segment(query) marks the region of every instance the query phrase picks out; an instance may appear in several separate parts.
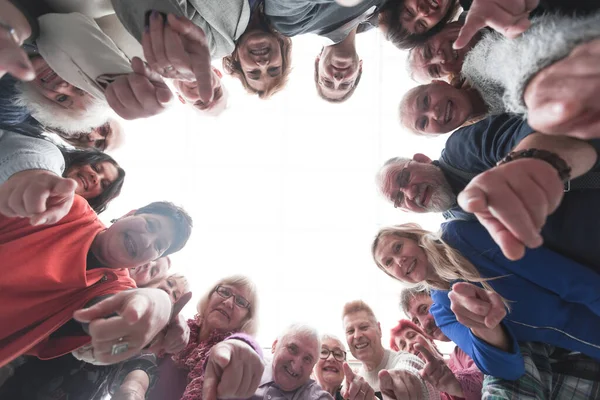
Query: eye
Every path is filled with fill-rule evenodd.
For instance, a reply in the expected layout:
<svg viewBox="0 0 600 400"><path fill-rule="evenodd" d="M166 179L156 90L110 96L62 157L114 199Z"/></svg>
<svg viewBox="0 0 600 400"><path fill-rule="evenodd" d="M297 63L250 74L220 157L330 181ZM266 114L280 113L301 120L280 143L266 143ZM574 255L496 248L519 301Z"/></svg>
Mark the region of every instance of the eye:
<svg viewBox="0 0 600 400"><path fill-rule="evenodd" d="M414 338L415 334L414 332L410 332L408 333L407 334L407 338L411 339Z"/></svg>
<svg viewBox="0 0 600 400"><path fill-rule="evenodd" d="M154 222L151 220L147 220L147 231L151 233L153 233L157 230L156 229Z"/></svg>
<svg viewBox="0 0 600 400"><path fill-rule="evenodd" d="M428 124L428 119L425 117L421 117L423 118L420 118L417 124L418 128L422 131L424 131L426 128Z"/></svg>
<svg viewBox="0 0 600 400"><path fill-rule="evenodd" d="M272 77L276 77L276 76L280 75L281 71L281 67L277 66L278 67L271 67L267 69L268 74Z"/></svg>
<svg viewBox="0 0 600 400"><path fill-rule="evenodd" d="M345 90L349 88L351 86L350 83L344 83L340 85L340 89Z"/></svg>
<svg viewBox="0 0 600 400"><path fill-rule="evenodd" d="M257 69L253 70L247 71L248 78L252 80L257 80L259 79L261 74L260 70Z"/></svg>
<svg viewBox="0 0 600 400"><path fill-rule="evenodd" d="M69 96L62 94L60 94L56 96L55 99L57 102L62 103L68 100Z"/></svg>
<svg viewBox="0 0 600 400"><path fill-rule="evenodd" d="M332 88L333 86L333 82L330 81L330 80L323 78L321 81L324 86L328 88Z"/></svg>
<svg viewBox="0 0 600 400"><path fill-rule="evenodd" d="M418 25L418 30L419 32L423 32L427 30L428 28L427 24L422 20L421 20Z"/></svg>
<svg viewBox="0 0 600 400"><path fill-rule="evenodd" d="M366 331L369 327L368 325L364 325L363 327L362 325L360 329L363 331Z"/></svg>
<svg viewBox="0 0 600 400"><path fill-rule="evenodd" d="M154 266L151 270L151 277L155 277L158 272L158 269L155 267Z"/></svg>
<svg viewBox="0 0 600 400"><path fill-rule="evenodd" d="M99 150L102 151L104 151L106 146L106 142L103 138L102 140L98 140L94 143L94 147Z"/></svg>
<svg viewBox="0 0 600 400"><path fill-rule="evenodd" d="M111 182L107 181L108 180L103 180L101 184L102 189L104 190L106 189L110 186Z"/></svg>
<svg viewBox="0 0 600 400"><path fill-rule="evenodd" d="M430 60L432 57L431 49L429 45L426 45L423 51L423 56L425 60Z"/></svg>
<svg viewBox="0 0 600 400"><path fill-rule="evenodd" d="M354 329L350 329L345 332L347 333L345 334L350 335L354 333Z"/></svg>
<svg viewBox="0 0 600 400"><path fill-rule="evenodd" d="M391 259L386 259L384 263L385 267L389 267L391 265L392 261Z"/></svg>
<svg viewBox="0 0 600 400"><path fill-rule="evenodd" d="M401 243L397 243L393 248L394 253L398 253L400 250L402 246L402 244Z"/></svg>
<svg viewBox="0 0 600 400"><path fill-rule="evenodd" d="M430 99L429 95L426 95L423 100L423 103L426 108L428 108L430 103Z"/></svg>
<svg viewBox="0 0 600 400"><path fill-rule="evenodd" d="M412 321L415 325L420 326L420 322L417 318L413 318Z"/></svg>
<svg viewBox="0 0 600 400"><path fill-rule="evenodd" d="M232 295L232 291L230 289L226 288L222 288L221 291L221 292L227 296L231 296Z"/></svg>
<svg viewBox="0 0 600 400"><path fill-rule="evenodd" d="M409 8L405 7L404 9L405 15L412 18L413 16L413 14Z"/></svg>
<svg viewBox="0 0 600 400"><path fill-rule="evenodd" d="M93 170L97 173L99 172L99 166L96 164L92 164L91 166Z"/></svg>
<svg viewBox="0 0 600 400"><path fill-rule="evenodd" d="M320 356L324 356L324 357L329 355L329 350L325 349L322 349L320 354L322 355Z"/></svg>
<svg viewBox="0 0 600 400"><path fill-rule="evenodd" d="M303 358L303 362L307 364L310 364L312 362L312 358L308 356L306 356Z"/></svg>

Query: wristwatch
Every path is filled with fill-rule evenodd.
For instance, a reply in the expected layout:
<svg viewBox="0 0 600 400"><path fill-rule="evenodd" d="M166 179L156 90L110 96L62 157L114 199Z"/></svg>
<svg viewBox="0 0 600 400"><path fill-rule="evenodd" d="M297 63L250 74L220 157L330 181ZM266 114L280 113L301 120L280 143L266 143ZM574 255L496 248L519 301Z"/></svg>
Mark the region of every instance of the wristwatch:
<svg viewBox="0 0 600 400"><path fill-rule="evenodd" d="M535 158L546 162L553 166L557 171L560 179L564 182L566 191L568 191L568 187L570 187L570 183L571 169L564 159L555 153L541 149L532 148L528 149L511 152L496 164L501 165L514 160L526 158Z"/></svg>

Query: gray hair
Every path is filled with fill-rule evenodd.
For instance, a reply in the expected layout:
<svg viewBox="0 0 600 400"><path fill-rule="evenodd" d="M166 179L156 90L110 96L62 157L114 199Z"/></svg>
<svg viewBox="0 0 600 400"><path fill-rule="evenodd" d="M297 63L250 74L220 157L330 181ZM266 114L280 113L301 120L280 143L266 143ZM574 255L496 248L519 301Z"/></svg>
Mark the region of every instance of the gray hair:
<svg viewBox="0 0 600 400"><path fill-rule="evenodd" d="M336 336L331 334L323 334L321 337L321 344L326 340L330 340L338 342L341 345L340 348L345 351L346 349L344 342Z"/></svg>
<svg viewBox="0 0 600 400"><path fill-rule="evenodd" d="M32 117L47 127L59 130L66 134L79 134L82 132L88 132L95 128L104 125L112 115L112 111L107 102L103 99L99 99L91 96L84 110L73 110L64 108L53 102L45 97L34 88L33 84L26 82L17 82L16 86L17 94L14 99L16 105L26 108L30 113Z"/></svg>
<svg viewBox="0 0 600 400"><path fill-rule="evenodd" d="M277 347L279 347L283 338L293 336L299 336L307 338L314 340L317 344L316 352L319 353L321 349L321 341L320 336L316 328L305 324L296 323L289 326L282 331L278 337Z"/></svg>
<svg viewBox="0 0 600 400"><path fill-rule="evenodd" d="M391 169L400 165L404 165L408 162L412 160L411 158L401 157L393 157L385 162L382 166L377 173L376 178L376 184L378 189L383 196L389 201L394 201L387 197L386 190L390 188L394 183L389 181L390 177L388 176Z"/></svg>
<svg viewBox="0 0 600 400"><path fill-rule="evenodd" d="M421 285L416 286L403 288L400 293L400 307L404 314L408 316L409 315L408 311L410 306L410 302L415 298L419 296L425 296L430 297L430 293L429 288Z"/></svg>

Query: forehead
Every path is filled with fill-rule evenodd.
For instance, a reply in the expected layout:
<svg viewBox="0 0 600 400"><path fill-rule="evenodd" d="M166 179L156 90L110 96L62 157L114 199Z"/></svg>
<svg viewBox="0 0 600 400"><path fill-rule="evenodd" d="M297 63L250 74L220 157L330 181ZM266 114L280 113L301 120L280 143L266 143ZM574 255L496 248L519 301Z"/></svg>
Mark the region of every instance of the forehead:
<svg viewBox="0 0 600 400"><path fill-rule="evenodd" d="M383 258L391 252L391 247L397 242L405 238L403 238L398 236L394 234L387 234L379 238L377 247L375 253L376 258L379 259Z"/></svg>
<svg viewBox="0 0 600 400"><path fill-rule="evenodd" d="M118 170L116 166L112 163L108 161L105 161L99 164L103 167L103 173L105 174L105 178L110 180L111 181L115 181L118 177Z"/></svg>
<svg viewBox="0 0 600 400"><path fill-rule="evenodd" d="M330 349L336 348L344 349L344 346L341 341L331 338L327 338L322 340L322 347L326 347Z"/></svg>
<svg viewBox="0 0 600 400"><path fill-rule="evenodd" d="M433 302L432 298L429 296L425 294L421 294L414 296L409 302L408 312L413 315L416 315L416 311L421 305L425 305L430 306Z"/></svg>
<svg viewBox="0 0 600 400"><path fill-rule="evenodd" d="M358 311L345 316L343 321L345 327L365 323L373 324L375 322L373 317L369 315L366 311Z"/></svg>
<svg viewBox="0 0 600 400"><path fill-rule="evenodd" d="M301 351L306 352L313 354L317 349L317 343L315 339L305 335L297 334L289 334L284 336L281 340L282 346L292 345L296 345Z"/></svg>

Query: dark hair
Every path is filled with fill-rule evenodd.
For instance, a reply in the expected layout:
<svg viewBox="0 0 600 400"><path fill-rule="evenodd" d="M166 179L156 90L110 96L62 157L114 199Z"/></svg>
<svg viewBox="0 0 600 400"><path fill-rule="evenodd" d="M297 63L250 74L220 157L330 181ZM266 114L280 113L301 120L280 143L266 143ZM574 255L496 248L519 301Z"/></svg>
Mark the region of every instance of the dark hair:
<svg viewBox="0 0 600 400"><path fill-rule="evenodd" d="M264 99L268 98L285 87L291 70L291 64L292 42L290 38L285 36L274 29L270 24L264 13L262 4L253 11L253 15L243 35L237 40L235 49L230 55L223 57L222 61L223 69L229 74L239 79L246 90L252 94L257 94L259 98ZM271 34L276 37L281 49L282 63L282 69L280 81L272 87L262 91L255 89L249 85L239 60L238 47L245 33L255 29L259 29Z"/></svg>
<svg viewBox="0 0 600 400"><path fill-rule="evenodd" d="M446 15L433 27L427 31L419 34L414 34L403 28L399 21L400 15L404 0L389 0L382 8L380 12L380 16L379 25L388 29L385 32L385 38L393 44L399 49L404 50L411 49L423 43L428 39L443 29L444 26L456 16L460 7L458 0L449 0L451 3Z"/></svg>
<svg viewBox="0 0 600 400"><path fill-rule="evenodd" d="M161 215L171 219L175 226L175 237L171 246L163 253L161 257L164 257L174 253L182 249L188 241L191 231L193 225L191 216L182 208L177 206L170 202L162 201L151 203L135 211L134 215L145 214L150 214Z"/></svg>
<svg viewBox="0 0 600 400"><path fill-rule="evenodd" d="M106 208L110 201L117 197L120 193L125 177L125 172L111 156L95 149L79 150L68 149L61 146L58 146L65 160L65 169L63 175L64 178L72 167L108 162L112 164L117 168L118 176L116 180L112 183L99 195L91 199L87 199L88 203L94 210L98 214L102 213Z"/></svg>
<svg viewBox="0 0 600 400"><path fill-rule="evenodd" d="M319 78L318 67L319 61L317 58L315 61L315 67L314 78L317 91L318 95L323 99L331 103L340 103L344 102L352 96L355 91L357 86L360 81L362 74L362 67L359 67L359 71L351 89L342 97L337 99L329 98L324 95L319 84Z"/></svg>

